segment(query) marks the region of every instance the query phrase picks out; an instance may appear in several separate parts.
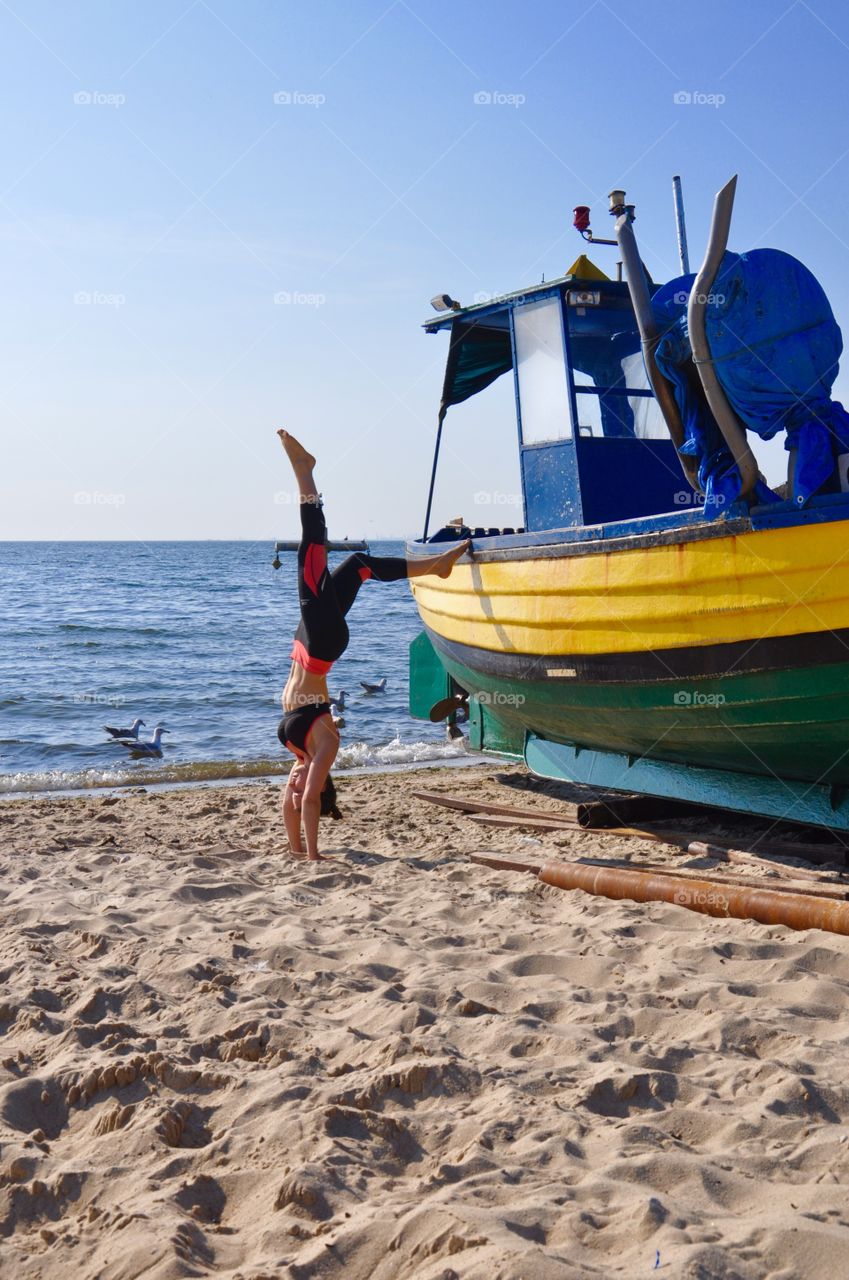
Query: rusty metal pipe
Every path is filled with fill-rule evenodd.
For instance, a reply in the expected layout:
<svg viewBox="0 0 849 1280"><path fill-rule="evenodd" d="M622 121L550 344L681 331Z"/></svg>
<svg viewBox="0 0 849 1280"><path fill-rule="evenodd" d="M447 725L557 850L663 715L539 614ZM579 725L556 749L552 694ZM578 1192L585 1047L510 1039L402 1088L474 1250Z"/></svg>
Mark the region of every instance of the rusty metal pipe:
<svg viewBox="0 0 849 1280"><path fill-rule="evenodd" d="M849 936L849 902L810 897L799 894L739 887L717 881L684 879L669 875L549 861L542 866L538 876L541 882L564 889L580 889L588 893L613 899L628 899L638 902L663 901L712 917L750 919L763 924L781 924L799 930L814 928Z"/></svg>
<svg viewBox="0 0 849 1280"><path fill-rule="evenodd" d="M725 886L764 889L776 893L829 898L844 902L849 901L849 885L842 885L837 882L813 883L806 880L792 882L738 873L736 867L715 867L697 869L673 866L667 863L643 862L629 865L618 859L595 857L582 857L578 860L581 864L614 869L638 870L643 873L654 873L684 878L689 881L695 880L704 881L705 877L716 875L722 878L715 881Z"/></svg>

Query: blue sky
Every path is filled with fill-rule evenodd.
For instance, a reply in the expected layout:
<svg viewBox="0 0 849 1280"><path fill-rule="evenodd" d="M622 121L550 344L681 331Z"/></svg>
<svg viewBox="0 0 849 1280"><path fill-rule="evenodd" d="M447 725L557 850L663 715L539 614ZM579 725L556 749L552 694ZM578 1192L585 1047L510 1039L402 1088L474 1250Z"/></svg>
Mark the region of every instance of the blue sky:
<svg viewBox="0 0 849 1280"><path fill-rule="evenodd" d="M840 324L849 325L849 144L845 85L849 82L849 10L837 0L632 4L619 0L448 0L176 1L129 4L11 0L0 7L4 128L0 180L2 489L0 538L290 537L297 523L274 427L286 424L315 448L333 536L405 535L421 527L447 340L421 332L431 295L445 289L463 301L562 274L584 246L570 225L573 205L592 204L596 231L606 234L605 192L621 184L636 204L640 248L655 279L678 274L669 179L682 174L692 259L702 256L713 195L732 172L740 173L731 248L771 246L796 254L823 280ZM517 486L512 389L507 379L450 416L435 515L506 525ZM765 459L771 479L781 478L780 449ZM496 494L498 506L474 506L479 491ZM612 270L612 251L597 249L599 265ZM849 401L849 382L841 374L836 393Z"/></svg>

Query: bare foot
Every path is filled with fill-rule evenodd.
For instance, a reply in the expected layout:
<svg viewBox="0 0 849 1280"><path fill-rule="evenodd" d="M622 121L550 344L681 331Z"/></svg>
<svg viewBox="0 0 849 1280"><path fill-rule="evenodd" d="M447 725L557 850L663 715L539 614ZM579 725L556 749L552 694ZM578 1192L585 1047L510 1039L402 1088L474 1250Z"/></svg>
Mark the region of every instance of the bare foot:
<svg viewBox="0 0 849 1280"><path fill-rule="evenodd" d="M460 557L471 549L471 540L466 540L458 546L446 552L439 559L433 571L435 575L443 579L449 577L454 565Z"/></svg>
<svg viewBox="0 0 849 1280"><path fill-rule="evenodd" d="M316 459L302 446L298 440L284 429L279 429L277 433L293 467L297 469L307 469L311 471L316 466Z"/></svg>

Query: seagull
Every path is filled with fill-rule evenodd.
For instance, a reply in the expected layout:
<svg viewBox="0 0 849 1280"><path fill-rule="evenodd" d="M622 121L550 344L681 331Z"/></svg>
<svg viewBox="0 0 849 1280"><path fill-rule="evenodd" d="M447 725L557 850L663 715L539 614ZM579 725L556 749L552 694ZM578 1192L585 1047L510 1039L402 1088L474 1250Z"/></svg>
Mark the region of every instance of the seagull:
<svg viewBox="0 0 849 1280"><path fill-rule="evenodd" d="M140 741L132 739L115 739L119 744L127 748L134 759L143 758L162 758L161 735L170 731L158 725L154 728L152 740L146 741Z"/></svg>
<svg viewBox="0 0 849 1280"><path fill-rule="evenodd" d="M335 707L340 711L344 711L347 694L345 690L341 690L338 694L329 698L329 703L331 707Z"/></svg>
<svg viewBox="0 0 849 1280"><path fill-rule="evenodd" d="M368 694L383 692L385 690L387 682L385 677L375 683L371 683L363 681L360 682L362 689Z"/></svg>
<svg viewBox="0 0 849 1280"><path fill-rule="evenodd" d="M117 728L103 725L104 730L114 739L131 739L138 740L139 728L145 724L142 719L136 718L130 728Z"/></svg>
<svg viewBox="0 0 849 1280"><path fill-rule="evenodd" d="M338 715L332 712L331 713L332 722L337 729L344 727L346 723L344 715Z"/></svg>

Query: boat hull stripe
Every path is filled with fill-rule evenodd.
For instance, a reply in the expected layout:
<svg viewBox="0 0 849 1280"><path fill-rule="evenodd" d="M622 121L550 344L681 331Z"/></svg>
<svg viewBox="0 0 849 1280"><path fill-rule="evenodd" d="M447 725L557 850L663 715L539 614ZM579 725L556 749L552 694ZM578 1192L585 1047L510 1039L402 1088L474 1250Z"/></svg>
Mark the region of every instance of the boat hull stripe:
<svg viewBox="0 0 849 1280"><path fill-rule="evenodd" d="M427 627L435 649L483 675L512 680L606 682L635 682L707 678L849 662L849 629L686 647L606 654L577 655L573 654L547 655L496 652L449 640Z"/></svg>

